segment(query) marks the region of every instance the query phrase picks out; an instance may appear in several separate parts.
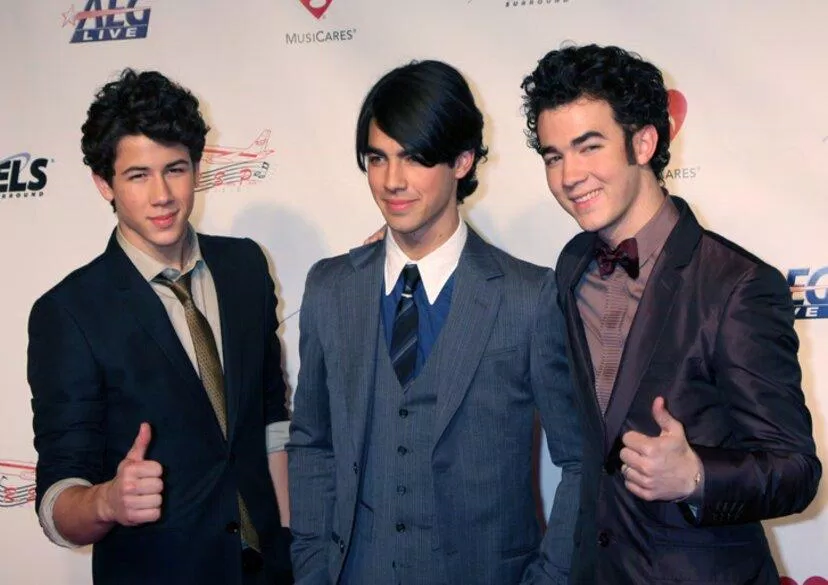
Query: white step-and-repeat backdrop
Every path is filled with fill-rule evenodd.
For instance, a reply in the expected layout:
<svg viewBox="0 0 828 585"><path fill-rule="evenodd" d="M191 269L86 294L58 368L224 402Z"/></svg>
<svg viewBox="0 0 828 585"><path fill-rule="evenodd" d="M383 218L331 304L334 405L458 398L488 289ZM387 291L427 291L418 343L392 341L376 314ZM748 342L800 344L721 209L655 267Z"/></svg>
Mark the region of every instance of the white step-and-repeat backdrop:
<svg viewBox="0 0 828 585"><path fill-rule="evenodd" d="M3 60L0 88L0 382L0 584L73 585L91 582L89 550L67 551L51 545L41 533L33 510L33 450L29 393L25 375L28 312L35 299L73 269L102 252L115 221L109 205L99 197L80 158L80 127L95 90L125 66L160 70L197 93L212 129L193 221L200 231L253 237L268 251L277 282L288 375L293 384L297 373L298 312L306 270L317 259L348 250L382 223L353 153L356 112L368 88L384 71L414 58L441 58L466 74L485 113L490 159L481 167L481 189L463 206L467 219L492 242L523 258L549 266L577 228L548 194L540 158L525 146L519 82L544 53L564 42L614 44L633 49L662 68L671 89L675 136L667 174L670 190L687 198L704 223L769 261L788 275L796 302L805 388L822 456L828 455L828 363L819 358L828 348L828 254L820 237L828 223L828 67L828 3L820 0L338 0L3 0L0 4L0 48ZM828 490L822 489L816 501L800 516L766 524L786 585L828 585ZM548 495L558 479L555 469L542 461L542 489Z"/></svg>

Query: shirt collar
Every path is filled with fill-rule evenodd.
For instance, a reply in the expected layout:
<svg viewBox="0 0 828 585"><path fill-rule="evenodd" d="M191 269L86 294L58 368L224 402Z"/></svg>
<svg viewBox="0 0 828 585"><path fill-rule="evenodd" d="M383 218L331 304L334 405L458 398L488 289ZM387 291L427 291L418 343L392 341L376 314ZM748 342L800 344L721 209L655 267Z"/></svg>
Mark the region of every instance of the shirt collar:
<svg viewBox="0 0 828 585"><path fill-rule="evenodd" d="M135 246L127 240L119 226L116 230L116 239L118 243L144 279L149 282L161 275L170 280L175 281L182 275L187 273L203 262L198 239L192 226L188 224L186 236L187 240L185 248L187 256L183 264L183 270L179 270L155 259Z"/></svg>
<svg viewBox="0 0 828 585"><path fill-rule="evenodd" d="M678 221L679 214L670 196L666 195L656 214L639 231L635 236L639 254L639 265L643 266L652 259L661 250L669 235Z"/></svg>
<svg viewBox="0 0 828 585"><path fill-rule="evenodd" d="M418 261L409 259L394 239L393 235L390 230L386 230L385 247L385 295L391 294L404 266L408 264L417 264L429 304L434 304L444 286L456 268L467 239L468 229L465 222L461 220L453 235L439 247Z"/></svg>

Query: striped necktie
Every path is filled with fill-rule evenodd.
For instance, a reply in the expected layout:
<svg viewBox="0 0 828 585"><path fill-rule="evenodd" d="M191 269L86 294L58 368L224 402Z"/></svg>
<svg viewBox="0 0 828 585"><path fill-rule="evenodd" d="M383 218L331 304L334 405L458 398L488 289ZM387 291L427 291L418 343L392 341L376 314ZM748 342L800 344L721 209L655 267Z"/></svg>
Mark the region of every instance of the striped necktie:
<svg viewBox="0 0 828 585"><path fill-rule="evenodd" d="M404 388L408 386L414 378L418 344L418 312L413 296L420 281L420 276L418 268L415 264L408 264L404 267L400 278L403 282L403 292L398 304L394 320L390 350L391 361L400 383Z"/></svg>

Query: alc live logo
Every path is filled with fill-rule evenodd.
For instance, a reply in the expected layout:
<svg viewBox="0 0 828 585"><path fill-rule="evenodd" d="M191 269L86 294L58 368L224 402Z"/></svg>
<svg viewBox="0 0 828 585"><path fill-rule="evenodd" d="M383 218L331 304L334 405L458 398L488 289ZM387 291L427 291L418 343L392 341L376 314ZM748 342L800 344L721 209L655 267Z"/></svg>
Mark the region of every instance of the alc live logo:
<svg viewBox="0 0 828 585"><path fill-rule="evenodd" d="M50 160L46 158L35 158L30 153L22 152L0 160L0 199L43 196L47 181L46 170Z"/></svg>
<svg viewBox="0 0 828 585"><path fill-rule="evenodd" d="M63 26L74 25L75 29L70 43L80 43L106 41L143 39L147 36L151 12L151 8L147 6L148 2L141 0L87 0L82 11L76 12L73 4L68 11L63 13Z"/></svg>

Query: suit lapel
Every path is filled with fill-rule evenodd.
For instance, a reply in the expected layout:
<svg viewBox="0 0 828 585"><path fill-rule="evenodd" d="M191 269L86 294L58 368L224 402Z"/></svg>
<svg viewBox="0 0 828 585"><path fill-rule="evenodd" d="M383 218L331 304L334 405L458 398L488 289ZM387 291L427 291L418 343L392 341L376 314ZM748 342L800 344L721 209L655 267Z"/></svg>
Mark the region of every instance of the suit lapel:
<svg viewBox="0 0 828 585"><path fill-rule="evenodd" d="M121 301L124 314L132 315L143 329L150 335L161 348L169 361L171 368L177 372L185 383L184 387L197 391L201 388L200 380L186 352L180 342L159 298L128 258L119 245L113 232L104 256L108 271Z"/></svg>
<svg viewBox="0 0 828 585"><path fill-rule="evenodd" d="M572 250L568 252L564 263L558 264L562 279L559 293L565 296L564 310L575 379L578 389L582 396L582 400L592 414L587 419L595 424L593 431L599 436L604 436L603 417L598 404L595 389L594 370L582 320L578 306L576 293L578 284L593 258L594 243L597 236L591 232L580 235Z"/></svg>
<svg viewBox="0 0 828 585"><path fill-rule="evenodd" d="M238 314L241 301L237 298L236 287L239 281L235 275L236 265L232 260L215 248L214 240L210 240L199 235L199 244L203 258L209 269L215 286L218 304L221 330L225 397L227 412L227 441L232 441L238 415L243 367L244 350L241 336L247 331L246 325Z"/></svg>
<svg viewBox="0 0 828 585"><path fill-rule="evenodd" d="M343 363L345 375L343 386L353 432L352 436L356 455L360 457L362 453L369 412L373 396L377 345L380 320L382 287L384 275L384 244L380 243L351 250L349 257L353 269L340 283L337 298L336 314L339 322L338 335L343 341Z"/></svg>
<svg viewBox="0 0 828 585"><path fill-rule="evenodd" d="M433 445L436 446L467 392L486 346L500 306L502 290L502 270L492 255L491 248L473 230L469 229L468 238L455 273L455 281L448 318L428 359L438 360L435 366L437 390L437 415Z"/></svg>
<svg viewBox="0 0 828 585"><path fill-rule="evenodd" d="M701 237L701 228L686 203L678 197L672 197L680 215L678 222L668 238L646 285L627 338L605 418L606 429L605 438L605 453L611 450L654 353L661 342L682 281L682 270L690 261Z"/></svg>

